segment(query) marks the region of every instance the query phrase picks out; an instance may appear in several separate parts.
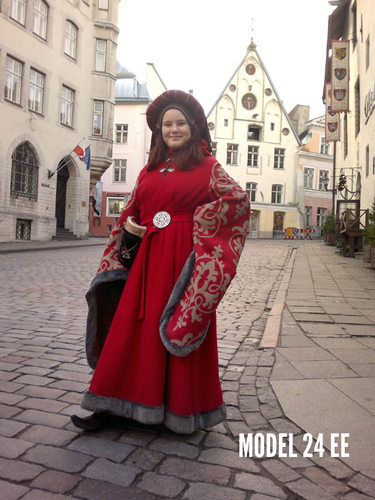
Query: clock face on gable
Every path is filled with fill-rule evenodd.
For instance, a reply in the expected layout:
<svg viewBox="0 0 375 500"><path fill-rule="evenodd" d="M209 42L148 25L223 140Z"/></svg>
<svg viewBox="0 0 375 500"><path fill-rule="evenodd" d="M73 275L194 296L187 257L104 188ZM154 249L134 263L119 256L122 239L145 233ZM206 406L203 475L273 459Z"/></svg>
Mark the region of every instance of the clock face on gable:
<svg viewBox="0 0 375 500"><path fill-rule="evenodd" d="M255 108L257 103L257 100L254 94L248 93L249 94L245 94L242 99L242 104L246 109L251 110Z"/></svg>

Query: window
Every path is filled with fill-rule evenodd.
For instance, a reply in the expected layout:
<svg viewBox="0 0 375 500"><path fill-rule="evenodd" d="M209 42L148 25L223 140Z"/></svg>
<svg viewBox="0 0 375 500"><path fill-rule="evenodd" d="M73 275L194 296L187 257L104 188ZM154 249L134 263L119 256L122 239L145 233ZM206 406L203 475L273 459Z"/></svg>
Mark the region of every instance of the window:
<svg viewBox="0 0 375 500"><path fill-rule="evenodd" d="M39 36L46 41L47 35L47 28L48 10L47 6L43 0L35 0L33 15L33 32Z"/></svg>
<svg viewBox="0 0 375 500"><path fill-rule="evenodd" d="M115 159L114 161L113 176L113 182L126 182L127 164L127 160L125 159Z"/></svg>
<svg viewBox="0 0 375 500"><path fill-rule="evenodd" d="M109 0L99 0L98 4L98 8L102 10L108 10L109 4Z"/></svg>
<svg viewBox="0 0 375 500"><path fill-rule="evenodd" d="M124 196L112 197L112 196L107 198L107 216L120 216L125 206L126 202Z"/></svg>
<svg viewBox="0 0 375 500"><path fill-rule="evenodd" d="M317 208L317 226L319 227L323 227L324 224L326 219L326 215L327 209L325 208Z"/></svg>
<svg viewBox="0 0 375 500"><path fill-rule="evenodd" d="M96 47L96 68L95 66L96 71L104 72L106 69L106 56L107 42L104 40L97 40Z"/></svg>
<svg viewBox="0 0 375 500"><path fill-rule="evenodd" d="M285 149L277 148L275 148L274 157L274 169L283 169L284 167Z"/></svg>
<svg viewBox="0 0 375 500"><path fill-rule="evenodd" d="M96 135L102 135L103 133L103 113L104 103L101 101L94 101L93 123L93 134Z"/></svg>
<svg viewBox="0 0 375 500"><path fill-rule="evenodd" d="M330 144L325 142L325 137L321 136L320 139L320 154L329 155L330 153Z"/></svg>
<svg viewBox="0 0 375 500"><path fill-rule="evenodd" d="M311 189L313 189L313 185L314 169L312 168L305 168L304 171L304 188Z"/></svg>
<svg viewBox="0 0 375 500"><path fill-rule="evenodd" d="M224 126L227 127L228 125L228 119L224 119Z"/></svg>
<svg viewBox="0 0 375 500"><path fill-rule="evenodd" d="M257 183L249 182L247 182L246 185L246 191L251 202L255 202L256 200Z"/></svg>
<svg viewBox="0 0 375 500"><path fill-rule="evenodd" d="M29 93L28 102L28 108L33 111L42 114L43 110L43 103L44 81L44 75L40 73L33 69L30 69Z"/></svg>
<svg viewBox="0 0 375 500"><path fill-rule="evenodd" d="M32 199L37 199L38 183L38 171L39 169L38 160L33 150L28 142L24 142L15 149L12 155L11 191L11 195L26 197Z"/></svg>
<svg viewBox="0 0 375 500"><path fill-rule="evenodd" d="M367 145L365 153L366 169L366 177L370 176L369 175L370 159L369 149L369 145Z"/></svg>
<svg viewBox="0 0 375 500"><path fill-rule="evenodd" d="M116 124L116 143L119 144L127 144L128 140L128 125L126 124Z"/></svg>
<svg viewBox="0 0 375 500"><path fill-rule="evenodd" d="M64 52L69 56L74 59L76 59L77 39L77 35L78 31L76 27L75 27L73 23L67 20L65 24L65 39Z"/></svg>
<svg viewBox="0 0 375 500"><path fill-rule="evenodd" d="M312 207L308 206L306 206L305 209L305 227L307 228L311 228L312 226Z"/></svg>
<svg viewBox="0 0 375 500"><path fill-rule="evenodd" d="M320 170L319 173L319 190L322 190L327 191L329 183L329 171L325 170Z"/></svg>
<svg viewBox="0 0 375 500"><path fill-rule="evenodd" d="M254 127L250 125L248 128L248 140L260 141L260 128L256 127Z"/></svg>
<svg viewBox="0 0 375 500"><path fill-rule="evenodd" d="M5 87L4 92L4 97L10 101L20 104L21 102L21 95L22 73L22 63L8 56L7 55L6 62Z"/></svg>
<svg viewBox="0 0 375 500"><path fill-rule="evenodd" d="M355 99L355 135L357 136L360 131L360 83L359 76L354 87Z"/></svg>
<svg viewBox="0 0 375 500"><path fill-rule="evenodd" d="M217 142L212 142L212 157L216 158L217 152Z"/></svg>
<svg viewBox="0 0 375 500"><path fill-rule="evenodd" d="M366 41L366 71L367 71L370 65L370 35L369 35Z"/></svg>
<svg viewBox="0 0 375 500"><path fill-rule="evenodd" d="M272 184L271 203L280 204L282 201L282 190L283 186L282 185L274 184L273 186Z"/></svg>
<svg viewBox="0 0 375 500"><path fill-rule="evenodd" d="M257 146L248 146L248 151L247 166L250 167L258 167L258 157L259 147Z"/></svg>
<svg viewBox="0 0 375 500"><path fill-rule="evenodd" d="M227 160L226 164L229 165L237 165L238 163L238 145L236 144L229 144L228 142L227 147Z"/></svg>
<svg viewBox="0 0 375 500"><path fill-rule="evenodd" d="M16 226L16 239L19 240L30 240L31 238L31 220L19 219L17 219Z"/></svg>
<svg viewBox="0 0 375 500"><path fill-rule="evenodd" d="M273 131L275 130L275 124L274 123L270 123L270 130Z"/></svg>
<svg viewBox="0 0 375 500"><path fill-rule="evenodd" d="M10 7L9 14L11 18L12 18L24 26L25 26L26 12L26 0L10 0Z"/></svg>
<svg viewBox="0 0 375 500"><path fill-rule="evenodd" d="M73 125L73 119L74 97L74 91L73 91L67 87L62 86L61 109L61 115L60 122L65 125L72 127Z"/></svg>

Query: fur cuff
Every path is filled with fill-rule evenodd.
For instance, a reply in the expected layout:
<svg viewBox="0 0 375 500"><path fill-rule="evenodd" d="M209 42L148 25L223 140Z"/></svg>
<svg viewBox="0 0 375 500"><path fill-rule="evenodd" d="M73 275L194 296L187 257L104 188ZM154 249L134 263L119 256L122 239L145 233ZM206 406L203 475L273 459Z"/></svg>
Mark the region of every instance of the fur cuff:
<svg viewBox="0 0 375 500"><path fill-rule="evenodd" d="M180 275L173 289L166 307L160 321L160 333L161 339L166 349L172 354L177 356L184 357L195 350L201 345L205 338L209 327L209 323L203 334L196 343L185 345L177 345L171 342L167 333L167 327L180 301L183 296L190 281L195 267L195 253L193 251L188 258Z"/></svg>
<svg viewBox="0 0 375 500"><path fill-rule="evenodd" d="M200 429L210 428L226 419L226 407L224 402L221 406L212 410L188 416L184 416L176 414L167 409L165 415L164 425L175 433L184 434L191 434Z"/></svg>

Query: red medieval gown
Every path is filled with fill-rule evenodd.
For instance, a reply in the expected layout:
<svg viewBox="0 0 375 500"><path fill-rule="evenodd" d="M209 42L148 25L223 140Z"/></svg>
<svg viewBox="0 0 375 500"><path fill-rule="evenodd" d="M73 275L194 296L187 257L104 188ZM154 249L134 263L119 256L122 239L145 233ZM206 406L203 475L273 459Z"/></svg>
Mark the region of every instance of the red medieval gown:
<svg viewBox="0 0 375 500"><path fill-rule="evenodd" d="M175 169L172 161L165 173L166 162L153 171L142 170L130 199L108 241L98 273L91 283L87 296L89 307L86 341L88 362L95 370L89 390L84 396L82 407L95 412L106 411L148 424L163 423L177 433L190 433L200 428L210 427L225 419L226 414L219 377L215 310L232 278L244 244L249 218L249 203L246 195L209 154L202 143L205 155L202 164L186 171ZM130 272L124 269L117 257L124 224L130 214L140 224L148 228ZM171 223L166 227L159 229L153 225L153 217L159 212L169 212Z"/></svg>

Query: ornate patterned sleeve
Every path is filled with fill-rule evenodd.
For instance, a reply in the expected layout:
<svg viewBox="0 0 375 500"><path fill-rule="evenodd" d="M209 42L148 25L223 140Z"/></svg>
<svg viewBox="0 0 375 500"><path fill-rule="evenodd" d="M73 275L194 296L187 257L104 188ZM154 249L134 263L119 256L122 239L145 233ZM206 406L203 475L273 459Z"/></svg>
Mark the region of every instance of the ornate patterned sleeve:
<svg viewBox="0 0 375 500"><path fill-rule="evenodd" d="M249 224L250 212L250 206L247 194L242 189L225 171L217 162L213 167L209 186L210 202L198 207L194 215L194 227L193 231L194 249L187 262L175 286L160 322L160 331L162 340L167 350L176 356L185 356L199 347L204 340L212 317L224 294L235 275L240 256L244 246Z"/></svg>

